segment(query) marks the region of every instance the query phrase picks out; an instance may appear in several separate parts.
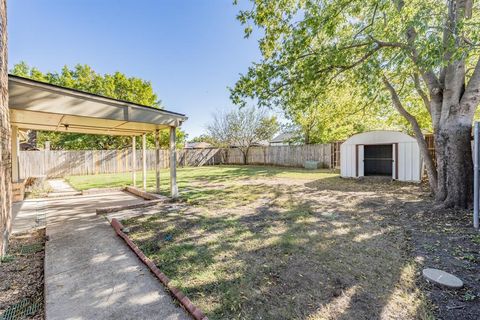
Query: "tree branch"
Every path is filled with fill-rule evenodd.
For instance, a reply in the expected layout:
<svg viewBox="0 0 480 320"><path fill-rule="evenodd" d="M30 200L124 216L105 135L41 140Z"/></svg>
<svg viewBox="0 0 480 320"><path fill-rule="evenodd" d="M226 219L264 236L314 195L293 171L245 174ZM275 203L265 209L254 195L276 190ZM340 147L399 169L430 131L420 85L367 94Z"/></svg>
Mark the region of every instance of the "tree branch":
<svg viewBox="0 0 480 320"><path fill-rule="evenodd" d="M325 72L332 71L336 69L341 69L338 73L334 75L334 78L343 72L351 69L359 65L372 56L383 47L377 46L370 51L366 53L362 56L356 61L348 65L331 65L325 68L319 70L315 73L317 74Z"/></svg>
<svg viewBox="0 0 480 320"><path fill-rule="evenodd" d="M421 59L419 54L415 47L414 43L417 36L417 34L413 26L408 28L406 32L406 36L408 45L407 49L409 52L412 60L419 70L428 88L431 95L436 95L440 92L443 87L438 78L432 70L425 70L421 65ZM399 13L403 10L404 4L404 0L397 0L397 9Z"/></svg>
<svg viewBox="0 0 480 320"><path fill-rule="evenodd" d="M428 111L431 117L432 115L432 111L430 107L430 101L427 95L422 88L421 85L418 73L414 73L413 76L413 77L415 88L418 93L422 99L424 103L424 104Z"/></svg>
<svg viewBox="0 0 480 320"><path fill-rule="evenodd" d="M480 57L476 64L475 68L466 88L464 93L460 101L461 107L469 110L474 109L478 106L480 97Z"/></svg>
<svg viewBox="0 0 480 320"><path fill-rule="evenodd" d="M433 192L435 193L437 189L437 174L433 160L429 152L427 143L416 118L405 109L402 104L396 90L385 76L383 76L383 82L389 92L391 96L392 100L394 106L401 115L410 123L412 127L421 152L426 165L430 186Z"/></svg>

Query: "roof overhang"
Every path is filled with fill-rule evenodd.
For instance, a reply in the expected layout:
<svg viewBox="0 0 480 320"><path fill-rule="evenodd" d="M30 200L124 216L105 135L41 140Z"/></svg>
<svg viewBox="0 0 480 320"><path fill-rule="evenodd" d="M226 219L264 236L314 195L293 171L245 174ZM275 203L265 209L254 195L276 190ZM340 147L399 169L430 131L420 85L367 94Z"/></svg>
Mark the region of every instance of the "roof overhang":
<svg viewBox="0 0 480 320"><path fill-rule="evenodd" d="M26 129L94 134L119 135L139 135L161 129L180 126L187 119L185 115L152 107L145 106L49 84L20 77L9 75L9 103L11 124L21 129Z"/></svg>

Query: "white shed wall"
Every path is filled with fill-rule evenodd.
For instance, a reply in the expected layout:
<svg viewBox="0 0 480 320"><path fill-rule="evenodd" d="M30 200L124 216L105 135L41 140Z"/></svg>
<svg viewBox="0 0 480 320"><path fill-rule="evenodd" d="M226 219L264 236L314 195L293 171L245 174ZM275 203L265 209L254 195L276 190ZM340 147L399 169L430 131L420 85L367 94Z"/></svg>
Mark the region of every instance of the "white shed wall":
<svg viewBox="0 0 480 320"><path fill-rule="evenodd" d="M356 172L355 163L356 165L355 156L355 145L349 145L343 144L340 146L341 158L341 176L344 177L354 177L356 176Z"/></svg>
<svg viewBox="0 0 480 320"><path fill-rule="evenodd" d="M398 164L399 164L398 171L398 180L403 181L409 181L416 182L420 181L421 173L421 165L420 152L419 147L417 141L411 142L399 143L398 147L399 151L399 155Z"/></svg>
<svg viewBox="0 0 480 320"><path fill-rule="evenodd" d="M393 152L393 156L398 162L398 177L395 177L396 171L396 167L395 160L392 164L392 177L398 180L403 181L419 182L421 179L421 169L422 163L418 144L415 139L401 132L391 131L372 131L355 135L345 141L340 147L341 157L341 177L356 177L357 170L356 165L356 147L358 144L358 177L364 176L363 156L364 152L363 146L375 144L392 144ZM398 144L398 157L396 154L395 144Z"/></svg>

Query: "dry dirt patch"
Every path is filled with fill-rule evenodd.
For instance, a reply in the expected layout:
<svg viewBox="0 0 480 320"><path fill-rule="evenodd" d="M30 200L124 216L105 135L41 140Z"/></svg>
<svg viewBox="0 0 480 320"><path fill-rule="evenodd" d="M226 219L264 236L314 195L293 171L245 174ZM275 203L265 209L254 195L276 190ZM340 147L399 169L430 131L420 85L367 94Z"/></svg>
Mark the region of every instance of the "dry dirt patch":
<svg viewBox="0 0 480 320"><path fill-rule="evenodd" d="M241 181L207 184L187 195L195 198L194 206L182 205L173 210L166 208L157 215L134 218L123 222L132 229L130 235L140 247L174 282L183 291L212 319L413 319L429 317L426 299L417 284L417 262L413 259L409 236L400 220L392 214L402 203L411 202L417 207L425 201L425 194L420 186L391 183L374 183L329 178L300 184L250 179Z"/></svg>
<svg viewBox="0 0 480 320"><path fill-rule="evenodd" d="M31 313L28 317L10 318L13 319L44 319L44 277L44 256L45 230L41 229L17 235L11 237L7 255L0 265L0 319L7 312L8 308L25 300L25 306L30 306ZM20 311L26 309L20 307Z"/></svg>

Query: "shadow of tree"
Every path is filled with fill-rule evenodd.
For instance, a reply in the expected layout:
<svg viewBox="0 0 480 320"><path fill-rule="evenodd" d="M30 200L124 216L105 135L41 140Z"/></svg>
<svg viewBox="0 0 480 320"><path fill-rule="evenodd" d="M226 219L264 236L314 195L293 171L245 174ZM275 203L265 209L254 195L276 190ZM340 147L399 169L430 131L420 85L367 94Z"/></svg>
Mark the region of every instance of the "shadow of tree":
<svg viewBox="0 0 480 320"><path fill-rule="evenodd" d="M418 206L420 190L418 186L393 183L386 186L347 181L349 185L346 191L340 179L333 178L328 181L306 183L307 188L287 186L266 201L256 201L250 205L229 209L208 210L184 206L178 211L163 212L153 216L130 219L123 223L131 227L131 236L150 258L198 305L205 310L210 319L369 319L392 318L413 319L424 315L423 299L415 285L415 269L409 252L408 237L402 224L396 219L397 209L405 205ZM219 191L216 196L223 197Z"/></svg>

